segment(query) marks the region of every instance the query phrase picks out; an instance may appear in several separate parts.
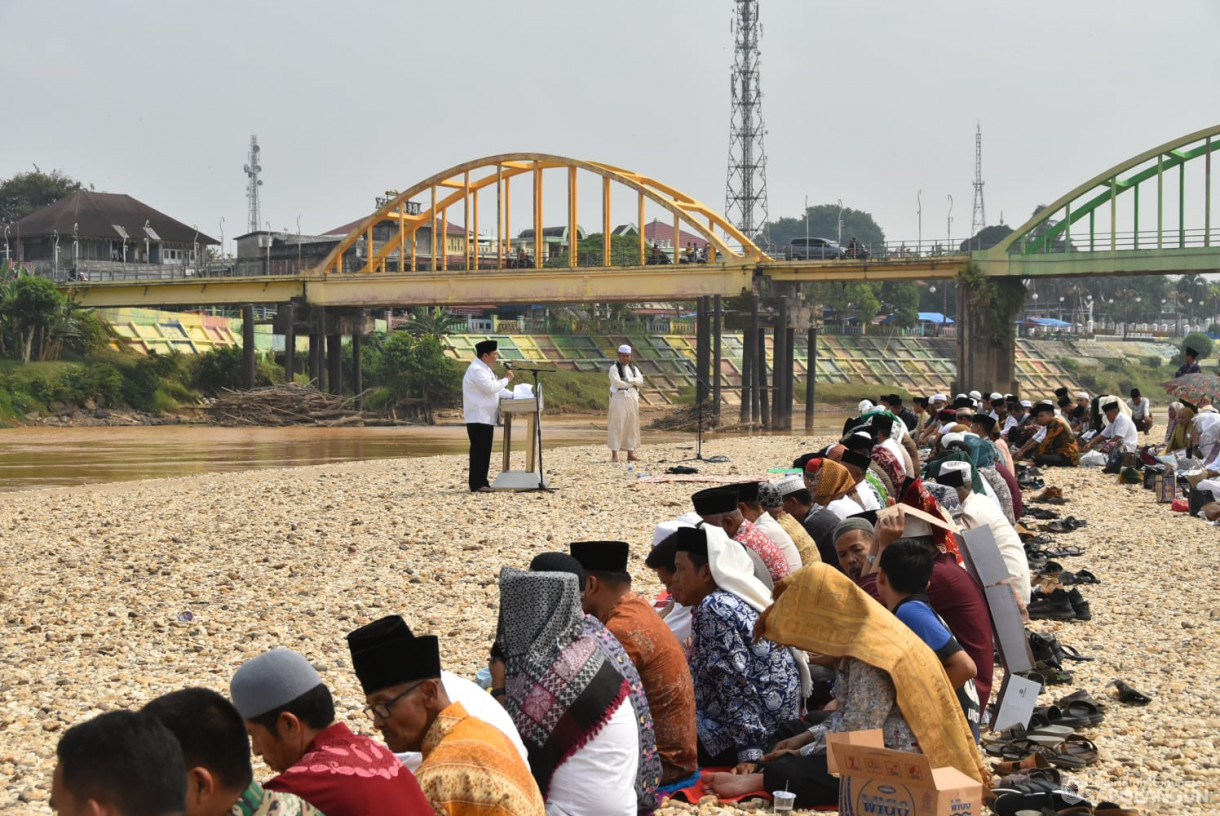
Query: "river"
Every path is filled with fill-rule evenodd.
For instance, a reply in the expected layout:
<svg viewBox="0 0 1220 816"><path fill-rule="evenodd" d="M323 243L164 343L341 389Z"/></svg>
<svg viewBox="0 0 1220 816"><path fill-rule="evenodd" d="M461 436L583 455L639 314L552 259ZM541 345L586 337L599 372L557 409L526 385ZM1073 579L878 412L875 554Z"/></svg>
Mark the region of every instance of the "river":
<svg viewBox="0 0 1220 816"><path fill-rule="evenodd" d="M195 475L210 472L305 466L347 461L466 453L469 446L463 425L452 425L362 428L228 428L186 425L70 428L20 428L0 430L0 492ZM545 448L605 444L605 420L598 417L562 417L543 422ZM689 441L693 446L694 434L666 432L644 432L642 444ZM834 433L843 419L836 414L822 412L816 429L820 433ZM498 429L493 457L493 470L499 467L500 433Z"/></svg>

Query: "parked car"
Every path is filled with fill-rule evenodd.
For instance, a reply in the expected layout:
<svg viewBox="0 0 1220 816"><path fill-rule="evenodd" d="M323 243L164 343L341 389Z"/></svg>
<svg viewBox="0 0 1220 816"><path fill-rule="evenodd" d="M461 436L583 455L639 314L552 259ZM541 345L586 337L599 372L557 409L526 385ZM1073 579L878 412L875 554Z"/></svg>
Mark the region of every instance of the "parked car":
<svg viewBox="0 0 1220 816"><path fill-rule="evenodd" d="M842 259L847 257L845 250L836 242L829 239L816 237L808 238L793 238L784 247L784 256L786 260Z"/></svg>

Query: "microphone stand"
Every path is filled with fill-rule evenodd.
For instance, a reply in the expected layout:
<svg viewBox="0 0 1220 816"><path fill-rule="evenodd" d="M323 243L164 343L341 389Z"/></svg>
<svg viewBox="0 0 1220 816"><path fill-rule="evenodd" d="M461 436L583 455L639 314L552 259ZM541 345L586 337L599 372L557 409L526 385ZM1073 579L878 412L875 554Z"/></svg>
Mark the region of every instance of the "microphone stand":
<svg viewBox="0 0 1220 816"><path fill-rule="evenodd" d="M696 383L697 419L697 438L696 455L691 458L680 460L680 462L695 461L707 461L702 454L703 428L703 408L705 399L699 399L702 393L710 394L712 390L710 385L703 380L687 359L687 364Z"/></svg>
<svg viewBox="0 0 1220 816"><path fill-rule="evenodd" d="M539 373L549 373L552 369L540 369L532 367L506 366L511 371L523 371L531 373L533 381L535 400L535 439L530 442L537 446L537 454L538 482L536 486L519 492L554 492L555 488L546 485L543 466L543 453L541 415L541 410L543 395L542 385L539 380Z"/></svg>

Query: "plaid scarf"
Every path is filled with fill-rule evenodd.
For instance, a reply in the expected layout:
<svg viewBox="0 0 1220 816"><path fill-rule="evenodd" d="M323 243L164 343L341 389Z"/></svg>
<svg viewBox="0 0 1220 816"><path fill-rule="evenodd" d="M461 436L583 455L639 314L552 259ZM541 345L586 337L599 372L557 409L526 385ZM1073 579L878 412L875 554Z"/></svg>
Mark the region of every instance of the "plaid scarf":
<svg viewBox="0 0 1220 816"><path fill-rule="evenodd" d="M505 705L527 749L532 772L545 799L553 773L561 763L595 737L627 695L629 687L619 672L610 664L594 638L585 634L576 576L568 573L528 572L504 566L500 578L501 599L496 644L504 656L506 673Z"/></svg>

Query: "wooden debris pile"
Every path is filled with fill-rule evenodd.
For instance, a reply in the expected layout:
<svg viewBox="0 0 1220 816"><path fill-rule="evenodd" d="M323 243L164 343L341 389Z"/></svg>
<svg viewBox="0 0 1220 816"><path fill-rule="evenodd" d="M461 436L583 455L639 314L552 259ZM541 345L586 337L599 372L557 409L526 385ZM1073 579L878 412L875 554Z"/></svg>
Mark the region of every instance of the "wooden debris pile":
<svg viewBox="0 0 1220 816"><path fill-rule="evenodd" d="M312 385L301 385L293 383L236 391L225 389L208 409L217 424L228 426L277 426L314 425L327 427L389 425L408 424L359 407L367 392L353 396L334 395L322 392Z"/></svg>
<svg viewBox="0 0 1220 816"><path fill-rule="evenodd" d="M647 427L652 430L671 431L695 431L699 424L699 407L696 403L682 408L674 410L656 418ZM715 429L723 424L724 416L718 421L714 412L714 402L709 399L704 402L702 409L702 426L705 431Z"/></svg>

